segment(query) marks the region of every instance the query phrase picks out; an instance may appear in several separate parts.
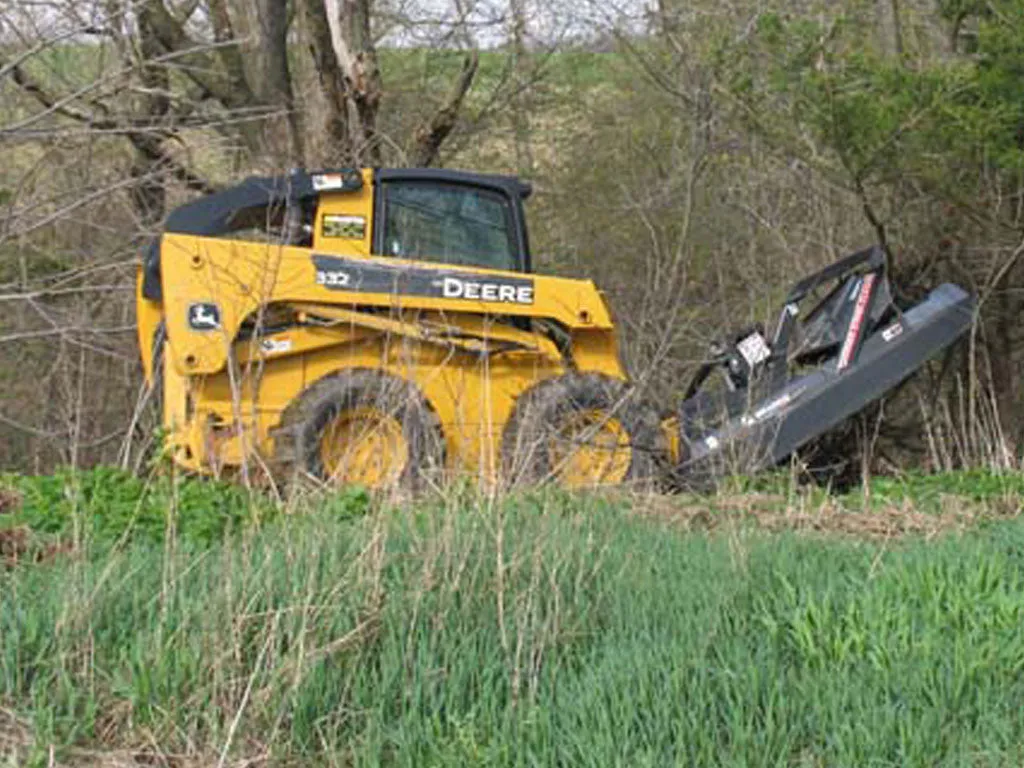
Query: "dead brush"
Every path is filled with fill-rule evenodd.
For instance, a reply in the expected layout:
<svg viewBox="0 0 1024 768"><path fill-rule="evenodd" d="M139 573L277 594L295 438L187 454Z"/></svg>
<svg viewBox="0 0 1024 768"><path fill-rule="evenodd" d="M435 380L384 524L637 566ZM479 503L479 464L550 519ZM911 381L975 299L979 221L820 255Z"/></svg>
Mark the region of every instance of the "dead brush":
<svg viewBox="0 0 1024 768"><path fill-rule="evenodd" d="M34 536L30 528L26 526L19 526L13 528L0 530L0 566L12 568L25 563L41 563L49 561L55 558L73 553L75 548L72 542L52 542L41 545Z"/></svg>
<svg viewBox="0 0 1024 768"><path fill-rule="evenodd" d="M22 496L17 490L10 488L4 488L0 487L0 514L9 514L14 512L21 506L22 500Z"/></svg>
<svg viewBox="0 0 1024 768"><path fill-rule="evenodd" d="M28 723L8 709L0 706L0 765L9 766L20 765L22 760L26 758L33 744L32 732Z"/></svg>
<svg viewBox="0 0 1024 768"><path fill-rule="evenodd" d="M815 499L809 492L794 497L778 493L750 492L738 493L732 492L701 498L654 495L634 499L631 508L633 514L678 526L687 531L701 530L712 531L748 526L772 532L792 532L844 536L867 539L888 539L915 535L929 539L946 532L963 531L984 521L1017 518L1022 512L1022 499L1013 493L977 501L950 494L941 495L938 509L923 510L920 504L910 499L859 509L847 499L830 495Z"/></svg>

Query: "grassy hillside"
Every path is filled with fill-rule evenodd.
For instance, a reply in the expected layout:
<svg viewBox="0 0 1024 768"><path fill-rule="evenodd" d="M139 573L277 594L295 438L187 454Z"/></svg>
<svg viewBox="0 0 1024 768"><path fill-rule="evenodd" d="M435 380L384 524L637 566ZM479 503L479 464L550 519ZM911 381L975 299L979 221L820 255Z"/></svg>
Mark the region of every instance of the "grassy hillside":
<svg viewBox="0 0 1024 768"><path fill-rule="evenodd" d="M149 485L104 471L56 478L9 478L2 498L5 563L0 569L0 752L10 764L130 764L128 760L203 765L266 758L271 764L504 765L1009 765L1024 759L1022 611L1024 607L1024 525L1017 518L1023 478L957 474L880 485L871 497L829 499L771 486L738 497L635 499L538 494L493 505L473 495L391 509L356 493L310 500L299 515L263 502L252 505L238 488L161 479ZM888 516L933 521L919 533L895 538L868 523Z"/></svg>

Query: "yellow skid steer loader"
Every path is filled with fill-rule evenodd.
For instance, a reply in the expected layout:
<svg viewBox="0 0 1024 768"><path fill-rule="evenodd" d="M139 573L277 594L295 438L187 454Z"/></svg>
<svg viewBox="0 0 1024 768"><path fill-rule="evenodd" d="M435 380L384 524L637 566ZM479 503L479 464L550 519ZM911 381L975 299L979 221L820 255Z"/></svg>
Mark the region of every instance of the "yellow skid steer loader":
<svg viewBox="0 0 1024 768"><path fill-rule="evenodd" d="M894 387L970 327L974 300L956 285L942 285L914 307L898 307L890 294L882 252L875 248L848 257L794 285L771 339L756 327L715 344L710 359L698 370L680 407L666 416L639 398L620 362L612 313L592 281L533 275L523 205L531 188L516 178L432 169L340 170L254 178L176 209L144 257L138 279L138 330L144 371L160 397L171 453L178 464L198 472L263 471L279 482L308 476L323 482L413 488L468 472L488 484L552 480L568 487L659 482L731 468L754 470L777 462ZM705 386L719 372L723 387Z"/></svg>

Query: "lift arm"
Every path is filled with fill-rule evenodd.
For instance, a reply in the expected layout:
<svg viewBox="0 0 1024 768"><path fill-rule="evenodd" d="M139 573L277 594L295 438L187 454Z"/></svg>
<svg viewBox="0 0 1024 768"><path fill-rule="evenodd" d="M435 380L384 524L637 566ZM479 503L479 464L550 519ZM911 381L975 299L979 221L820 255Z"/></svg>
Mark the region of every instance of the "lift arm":
<svg viewBox="0 0 1024 768"><path fill-rule="evenodd" d="M163 304L172 360L182 374L214 373L224 367L229 347L244 320L262 307L274 303L308 303L346 308L365 307L395 311L416 310L552 320L571 331L581 330L613 332L612 319L604 299L591 281L471 268L462 268L385 258L320 254L310 249L255 242L167 234L162 239Z"/></svg>

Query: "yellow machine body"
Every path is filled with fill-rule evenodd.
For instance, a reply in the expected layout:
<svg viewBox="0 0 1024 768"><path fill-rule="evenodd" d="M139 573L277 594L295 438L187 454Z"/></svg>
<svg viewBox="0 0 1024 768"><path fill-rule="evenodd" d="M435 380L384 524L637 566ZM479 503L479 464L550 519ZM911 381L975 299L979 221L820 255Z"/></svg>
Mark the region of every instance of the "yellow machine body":
<svg viewBox="0 0 1024 768"><path fill-rule="evenodd" d="M163 421L175 462L191 470L206 473L266 465L275 454L275 433L287 408L316 382L345 370L380 371L412 384L437 416L444 442L447 470L494 481L501 465L502 436L519 397L537 383L570 371L623 381L626 377L617 352L614 324L606 302L591 281L373 255L377 185L373 171L364 170L360 189L321 191L315 198L310 237L304 247L276 242L167 232L159 240L160 297L147 298L139 275L138 326L141 355L147 379L162 387ZM401 283L407 278L445 287L444 295L424 295L372 286L330 284L337 275L321 265L336 257ZM200 320L206 311L207 327L196 327L194 312ZM446 279L458 281L447 291Z"/></svg>

